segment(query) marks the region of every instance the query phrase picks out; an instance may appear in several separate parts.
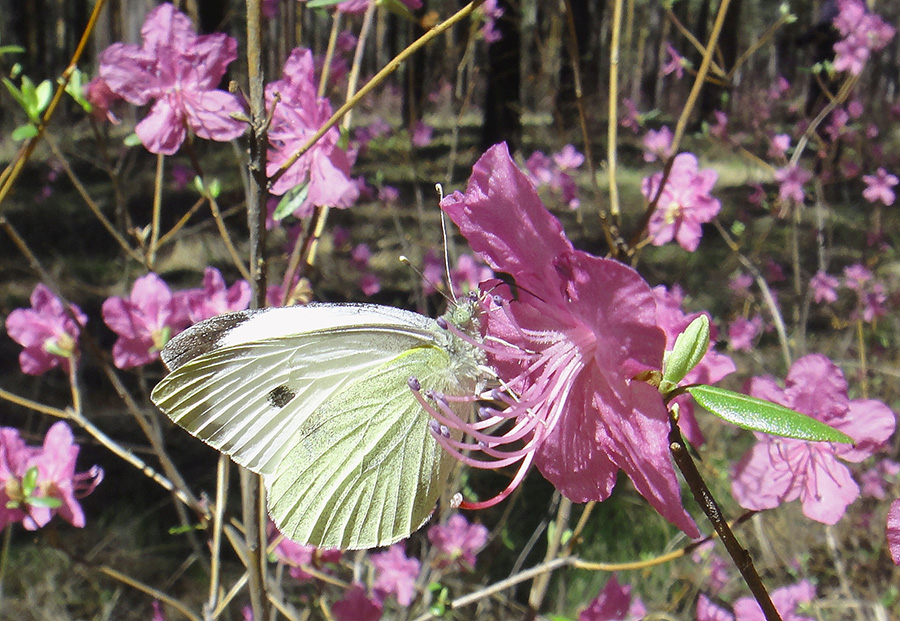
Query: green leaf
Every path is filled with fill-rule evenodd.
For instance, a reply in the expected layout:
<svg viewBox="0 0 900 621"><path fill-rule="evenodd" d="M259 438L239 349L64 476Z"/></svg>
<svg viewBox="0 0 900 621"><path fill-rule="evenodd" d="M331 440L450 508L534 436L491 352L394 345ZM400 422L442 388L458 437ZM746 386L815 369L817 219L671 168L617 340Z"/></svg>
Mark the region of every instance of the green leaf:
<svg viewBox="0 0 900 621"><path fill-rule="evenodd" d="M130 133L123 141L124 145L130 147L134 147L143 145L140 139L135 133Z"/></svg>
<svg viewBox="0 0 900 621"><path fill-rule="evenodd" d="M47 108L53 96L54 88L52 83L48 80L44 80L35 88L35 113L38 118Z"/></svg>
<svg viewBox="0 0 900 621"><path fill-rule="evenodd" d="M720 388L704 385L699 385L686 389L698 403L715 415L742 428L774 435L810 441L823 441L853 444L854 440L845 434L813 418L780 405Z"/></svg>
<svg viewBox="0 0 900 621"><path fill-rule="evenodd" d="M376 0L377 7L387 9L389 12L416 24L417 20L408 7L398 0Z"/></svg>
<svg viewBox="0 0 900 621"><path fill-rule="evenodd" d="M55 509L62 506L62 500L54 497L32 497L27 498L27 504L36 507Z"/></svg>
<svg viewBox="0 0 900 621"><path fill-rule="evenodd" d="M0 56L7 54L14 53L24 53L26 48L16 45L7 45L5 46L0 46Z"/></svg>
<svg viewBox="0 0 900 621"><path fill-rule="evenodd" d="M309 186L308 182L296 186L287 192L282 198L275 210L273 217L274 221L279 221L294 213L302 204L306 199L308 195Z"/></svg>
<svg viewBox="0 0 900 621"><path fill-rule="evenodd" d="M333 6L344 0L309 0L306 4L306 8L324 8Z"/></svg>
<svg viewBox="0 0 900 621"><path fill-rule="evenodd" d="M22 479L22 487L23 495L27 498L36 490L37 486L38 470L36 466L32 466L31 468L27 469Z"/></svg>
<svg viewBox="0 0 900 621"><path fill-rule="evenodd" d="M91 113L92 107L85 97L84 85L85 87L84 75L80 70L75 69L65 87L65 91L75 102L79 104L86 113Z"/></svg>
<svg viewBox="0 0 900 621"><path fill-rule="evenodd" d="M673 349L666 353L664 365L663 382L660 390L665 394L674 389L678 384L701 360L709 349L710 331L708 316L701 314L677 337Z"/></svg>
<svg viewBox="0 0 900 621"><path fill-rule="evenodd" d="M11 134L11 138L16 141L22 141L27 140L36 136L38 132L36 127L30 123L16 128Z"/></svg>
<svg viewBox="0 0 900 621"><path fill-rule="evenodd" d="M2 82L6 87L8 91L15 100L24 110L26 106L24 97L21 91L12 81L7 78L2 78Z"/></svg>

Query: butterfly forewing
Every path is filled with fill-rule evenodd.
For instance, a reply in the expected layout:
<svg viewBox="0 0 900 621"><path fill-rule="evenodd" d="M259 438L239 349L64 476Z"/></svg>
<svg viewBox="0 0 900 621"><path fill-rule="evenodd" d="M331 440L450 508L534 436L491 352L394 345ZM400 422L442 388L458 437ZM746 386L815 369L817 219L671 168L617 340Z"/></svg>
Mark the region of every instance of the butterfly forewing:
<svg viewBox="0 0 900 621"><path fill-rule="evenodd" d="M217 449L231 456L237 463L261 474L272 472L290 448L289 440L314 410L355 380L407 350L433 340L434 334L416 327L353 326L291 336L276 337L214 349L180 366L160 382L151 394L153 402L175 422Z"/></svg>
<svg viewBox="0 0 900 621"><path fill-rule="evenodd" d="M444 391L460 391L456 378L449 376L450 361L447 352L435 346L421 346L405 352L356 381L324 404L306 419L291 443L293 447L273 474L266 477L270 513L277 526L288 538L323 547L362 548L386 545L408 536L426 521L433 510L454 460L436 443L429 430L431 419L414 398L408 385L409 376L418 377L422 386Z"/></svg>

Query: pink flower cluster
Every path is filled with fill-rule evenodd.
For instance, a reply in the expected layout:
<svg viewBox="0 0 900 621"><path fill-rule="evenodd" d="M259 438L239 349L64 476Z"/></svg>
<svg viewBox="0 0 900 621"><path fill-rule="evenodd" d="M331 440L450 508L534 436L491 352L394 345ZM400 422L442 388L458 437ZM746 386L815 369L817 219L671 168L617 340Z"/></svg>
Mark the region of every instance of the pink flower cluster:
<svg viewBox="0 0 900 621"><path fill-rule="evenodd" d="M123 369L146 365L158 359L159 353L169 339L192 323L229 311L246 309L250 301L250 285L242 280L226 289L221 273L214 268L206 268L204 276L204 287L173 293L160 277L152 273L137 279L128 298L113 296L103 302L102 311L104 322L119 336L113 347L113 358L116 366Z"/></svg>
<svg viewBox="0 0 900 621"><path fill-rule="evenodd" d="M13 310L6 319L6 329L11 338L24 347L19 356L19 363L23 372L30 375L40 375L53 368L59 366L68 371L72 363L77 363L78 351L77 343L81 328L87 323L87 318L76 305L70 305L71 317L65 310L61 301L44 285L39 283L31 293L31 308Z"/></svg>
<svg viewBox="0 0 900 621"><path fill-rule="evenodd" d="M136 126L135 132L149 152L173 155L185 140L187 128L201 138L217 141L233 140L244 133L247 124L239 119L243 114L243 106L236 96L216 88L224 75L228 65L237 58L237 41L223 33L198 36L188 17L167 3L159 6L148 14L141 31L143 42L142 46L120 43L113 44L101 54L99 74L109 92L133 104L142 106L154 100L149 115ZM98 101L104 101L104 89L97 84ZM102 105L108 109L108 96Z"/></svg>
<svg viewBox="0 0 900 621"><path fill-rule="evenodd" d="M853 445L811 442L756 433L757 443L737 465L732 483L732 494L743 507L753 510L769 509L784 503L799 499L807 518L827 524L835 524L844 514L848 505L859 496L860 491L849 470L840 460L857 463L874 454L888 440L895 428L895 415L883 402L866 399L848 399L847 384L840 369L825 356L813 353L798 360L792 365L782 389L772 377L756 377L750 381L748 392L753 396L780 404L810 416L843 432L855 440Z"/></svg>
<svg viewBox="0 0 900 621"><path fill-rule="evenodd" d="M698 599L696 611L696 621L765 621L766 617L756 600L751 597L742 597L735 602L733 608L733 614L726 609L714 603L705 595L701 594ZM816 596L815 586L808 581L804 580L796 584L778 588L773 591L771 597L774 606L784 621L815 621L813 617L798 613L797 609L803 604L811 602Z"/></svg>
<svg viewBox="0 0 900 621"><path fill-rule="evenodd" d="M863 0L838 0L839 12L833 22L842 39L834 44L835 57L834 66L837 71L848 71L854 75L859 75L871 54L884 48L890 41L896 32L895 28L883 21L880 16L869 12Z"/></svg>
<svg viewBox="0 0 900 621"><path fill-rule="evenodd" d="M620 585L615 575L611 575L604 588L588 607L579 613L578 621L637 621L644 618L647 612L643 603L639 597L632 597L630 585Z"/></svg>
<svg viewBox="0 0 900 621"><path fill-rule="evenodd" d="M690 252L696 251L702 236L701 224L711 221L719 212L722 204L709 193L717 181L717 172L712 169L700 169L696 156L690 153L682 153L676 156L669 176L660 196L648 226L653 245L659 246L675 239L681 247ZM655 198L664 173L660 172L643 179L641 189L648 202Z"/></svg>
<svg viewBox="0 0 900 621"><path fill-rule="evenodd" d="M326 99L318 97L312 52L298 47L291 53L284 66L282 79L268 84L266 88L266 100L271 119L268 135L270 144L266 172L269 177L273 177L332 115L331 107ZM358 199L359 189L350 177L350 161L346 152L337 145L340 135L338 128L331 128L314 146L290 166L271 186L272 194L281 195L295 188L302 188L299 203L292 213L299 218L309 216L315 206L349 207Z"/></svg>
<svg viewBox="0 0 900 621"><path fill-rule="evenodd" d="M530 178L536 189L547 186L555 196L571 209L577 209L580 205L577 186L574 180L568 172L579 168L584 162L584 155L577 151L572 144L568 144L558 152L549 157L541 151L535 151L526 162L526 168Z"/></svg>
<svg viewBox="0 0 900 621"><path fill-rule="evenodd" d="M0 530L13 523L20 522L28 530L35 530L46 525L55 513L75 527L85 527L85 516L77 498L89 494L102 479L103 471L96 465L86 472L75 473L75 464L80 449L74 442L73 434L66 422L60 421L50 427L41 447L28 447L15 428L0 427Z"/></svg>

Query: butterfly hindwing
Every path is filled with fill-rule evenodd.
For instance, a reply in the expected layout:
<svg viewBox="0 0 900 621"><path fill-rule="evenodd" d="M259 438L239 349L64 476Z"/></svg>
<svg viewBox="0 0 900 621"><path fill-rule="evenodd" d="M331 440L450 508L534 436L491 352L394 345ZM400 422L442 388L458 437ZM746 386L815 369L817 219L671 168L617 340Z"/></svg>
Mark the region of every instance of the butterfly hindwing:
<svg viewBox="0 0 900 621"><path fill-rule="evenodd" d="M419 346L403 353L359 379L324 404L307 418L291 442L292 447L272 475L265 478L269 496L269 511L277 526L288 538L323 547L360 548L387 545L405 537L420 527L430 516L454 461L432 437L429 429L432 419L414 399L407 380L414 375L425 386L440 390L451 389L452 379L448 377L449 355L436 346Z"/></svg>

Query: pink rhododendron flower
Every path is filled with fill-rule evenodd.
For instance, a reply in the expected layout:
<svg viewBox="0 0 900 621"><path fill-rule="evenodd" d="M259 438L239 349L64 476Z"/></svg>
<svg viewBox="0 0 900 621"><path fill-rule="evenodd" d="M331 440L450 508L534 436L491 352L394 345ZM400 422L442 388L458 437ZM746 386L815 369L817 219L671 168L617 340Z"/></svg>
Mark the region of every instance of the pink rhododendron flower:
<svg viewBox="0 0 900 621"><path fill-rule="evenodd" d="M796 165L792 165L776 170L775 174L775 178L779 183L779 199L786 203L792 202L802 206L805 196L803 185L812 179L812 174Z"/></svg>
<svg viewBox="0 0 900 621"><path fill-rule="evenodd" d="M683 76L685 67L687 62L669 42L666 43L666 48L668 55L668 59L665 65L662 66L661 71L662 75L667 75L674 73L679 81Z"/></svg>
<svg viewBox="0 0 900 621"><path fill-rule="evenodd" d="M360 289L364 295L370 297L375 295L380 292L381 288L380 279L374 273L366 272L360 277L359 284Z"/></svg>
<svg viewBox="0 0 900 621"><path fill-rule="evenodd" d="M729 325L728 330L729 348L735 351L749 351L760 332L763 324L762 318L758 315L750 319L739 317L732 321Z"/></svg>
<svg viewBox="0 0 900 621"><path fill-rule="evenodd" d="M87 323L87 318L77 306L73 304L69 307L78 321L73 320L64 310L62 303L45 285L38 283L30 296L31 308L13 310L7 317L5 323L7 332L11 338L24 348L19 355L19 364L24 373L32 375L40 375L52 368L60 366L68 372L70 363L78 358L78 348L77 341L80 334L80 327Z"/></svg>
<svg viewBox="0 0 900 621"><path fill-rule="evenodd" d="M775 158L784 158L791 143L790 136L787 134L778 134L772 138L768 153L769 156Z"/></svg>
<svg viewBox="0 0 900 621"><path fill-rule="evenodd" d="M373 587L376 595L383 601L391 594L395 595L399 604L403 606L409 606L415 595L415 581L419 574L421 564L416 558L408 558L405 554L405 549L402 542L391 546L387 551L371 555L370 560L376 571L376 579Z"/></svg>
<svg viewBox="0 0 900 621"><path fill-rule="evenodd" d="M336 549L323 549L295 542L286 538L282 538L273 550L274 556L281 562L290 566L290 575L297 580L303 581L312 579L314 576L304 571L303 567L309 567L322 571L324 563L337 563L341 560L342 552ZM280 535L274 524L270 522L268 528L270 538Z"/></svg>
<svg viewBox="0 0 900 621"><path fill-rule="evenodd" d="M652 162L661 158L665 160L670 154L673 135L667 126L663 126L659 131L649 129L642 140L644 148L643 159L647 162Z"/></svg>
<svg viewBox="0 0 900 621"><path fill-rule="evenodd" d="M643 123L643 117L637 108L633 100L626 98L622 101L624 109L619 120L619 124L624 127L631 129L634 133L638 133Z"/></svg>
<svg viewBox="0 0 900 621"><path fill-rule="evenodd" d="M327 99L317 97L317 85L315 81L312 54L308 49L296 48L285 63L282 79L266 85L267 108L272 115L268 136L271 147L268 153L266 174L272 178L328 119L333 113ZM305 186L305 195L299 207L292 213L299 218L308 217L315 206L349 207L358 199L359 189L350 177L350 162L345 151L337 145L340 135L338 128L331 128L314 146L289 167L285 173L271 186L271 193L281 195L298 186Z"/></svg>
<svg viewBox="0 0 900 621"><path fill-rule="evenodd" d="M552 155L552 159L559 169L564 171L577 169L584 163L585 159L584 155L577 150L572 144L566 144L560 151Z"/></svg>
<svg viewBox="0 0 900 621"><path fill-rule="evenodd" d="M368 597L364 586L355 582L344 594L343 598L332 605L331 610L336 621L379 621L382 617L382 604L376 600Z"/></svg>
<svg viewBox="0 0 900 621"><path fill-rule="evenodd" d="M838 279L823 272L819 271L814 275L810 281L810 286L814 293L814 299L816 303L833 303L839 298L836 289L839 284Z"/></svg>
<svg viewBox="0 0 900 621"><path fill-rule="evenodd" d="M465 194L456 192L442 200L441 207L460 228L472 247L494 270L511 274L518 286L517 296L506 285L490 285L491 296L485 300L484 331L498 340L486 352L503 381L518 398L509 400L505 411L487 410L485 419L471 425L455 416L449 407L428 408L440 424L467 432L474 442L464 443L435 432L438 441L461 460L476 467L491 468L518 463L520 468L508 488L491 500L463 505L475 508L495 504L519 484L532 461L563 495L577 502L606 499L612 492L619 470L624 470L639 491L660 513L691 536L698 536L697 528L681 504L680 490L668 452L668 414L657 388L633 379L640 372L661 368L666 336L656 324L656 304L648 284L630 267L574 249L558 221L544 207L527 177L515 166L504 143L490 148L476 163ZM512 419L516 424L492 435L489 429Z"/></svg>
<svg viewBox="0 0 900 621"><path fill-rule="evenodd" d="M89 494L102 479L103 471L96 466L83 473L75 473L75 463L80 449L74 442L73 434L66 422L60 421L50 427L40 448L27 446L15 428L0 427L0 530L15 522L21 522L27 530L35 530L46 525L55 513L75 527L85 527L85 517L76 497Z"/></svg>
<svg viewBox="0 0 900 621"><path fill-rule="evenodd" d="M756 377L751 380L748 394L789 407L836 428L855 440L853 445L805 441L756 433L758 442L737 465L732 484L733 495L744 508L755 510L774 508L782 503L799 499L808 518L827 524L835 524L843 515L847 506L859 496L859 488L850 474L850 470L837 459L857 463L870 456L883 445L894 431L896 415L880 401L862 399L848 400L847 385L841 370L825 356L813 353L798 360L792 365L782 389L772 377Z"/></svg>
<svg viewBox="0 0 900 621"><path fill-rule="evenodd" d="M91 113L93 118L99 122L106 120L113 124L119 124L119 119L110 111L110 107L117 101L122 100L110 88L108 84L98 75L90 81L85 87L84 91L85 97L92 107Z"/></svg>
<svg viewBox="0 0 900 621"><path fill-rule="evenodd" d="M637 621L644 618L646 614L646 608L639 597L632 598L631 593L632 587L628 585L620 585L615 575L611 575L603 590L591 603L588 607L579 614L578 621Z"/></svg>
<svg viewBox="0 0 900 621"><path fill-rule="evenodd" d="M342 2L337 3L336 7L339 12L350 14L362 13L366 11L370 3L370 0L345 0ZM413 10L421 8L422 4L421 0L400 0L408 9Z"/></svg>
<svg viewBox="0 0 900 621"><path fill-rule="evenodd" d="M868 12L864 0L837 0L839 11L833 22L842 39L834 44L835 56L834 67L836 71L848 71L854 75L859 75L872 52L882 50L890 41L896 32L894 28L885 22L877 15Z"/></svg>
<svg viewBox="0 0 900 621"><path fill-rule="evenodd" d="M711 135L723 141L728 139L728 116L725 112L718 110L714 111L715 123L708 128Z"/></svg>
<svg viewBox="0 0 900 621"><path fill-rule="evenodd" d="M857 304L852 315L853 320L861 318L866 322L872 322L881 317L885 316L887 312L885 305L887 301L887 296L884 285L875 279L871 271L861 264L855 264L844 268L845 286L857 294Z"/></svg>
<svg viewBox="0 0 900 621"><path fill-rule="evenodd" d="M198 36L187 16L166 2L149 13L141 30L143 46L115 43L101 53L99 73L112 92L134 105L144 105L155 99L149 115L135 127L135 132L148 151L168 155L176 153L185 138L187 127L200 138L218 141L229 141L243 135L247 124L233 117L243 115L243 108L236 96L216 88L230 63L237 58L237 41L223 33Z"/></svg>
<svg viewBox="0 0 900 621"><path fill-rule="evenodd" d="M797 609L800 604L811 602L815 597L815 586L808 581L804 580L796 584L778 588L773 591L771 595L772 602L784 621L816 621L813 617L798 614ZM749 596L740 598L734 603L735 621L766 621L766 617L755 599Z"/></svg>
<svg viewBox="0 0 900 621"><path fill-rule="evenodd" d="M701 224L712 220L718 213L721 207L720 202L709 194L717 179L717 173L711 169L700 170L695 156L690 153L680 153L676 158L648 226L653 245L661 246L675 238L681 247L691 252L696 250L702 235ZM656 196L663 174L660 172L643 179L642 192L649 202Z"/></svg>
<svg viewBox="0 0 900 621"><path fill-rule="evenodd" d="M753 277L749 274L739 272L729 279L729 288L739 297L746 297L750 295L750 289L753 284Z"/></svg>
<svg viewBox="0 0 900 621"><path fill-rule="evenodd" d="M224 280L219 269L208 267L204 271L203 288L190 290L183 293L188 305L190 321L194 323L228 312L248 309L252 293L249 283L243 280L236 281L230 288L226 288Z"/></svg>
<svg viewBox="0 0 900 621"><path fill-rule="evenodd" d="M472 292L478 292L480 283L494 279L494 272L482 261L468 254L460 254L457 259L456 266L450 269L450 278L455 298L460 299ZM443 283L446 279L446 270L444 259L436 254L433 250L429 249L424 258L424 265L422 286L425 294L430 295L436 291L435 286Z"/></svg>
<svg viewBox="0 0 900 621"><path fill-rule="evenodd" d="M662 284L652 290L657 302L657 325L666 332L666 352L671 351L679 334L683 332L691 322L702 314L698 312L685 314L682 309L683 295L679 286L674 286L670 292ZM730 357L716 351L715 346L717 330L710 317L710 342L707 352L698 364L683 379L683 384L714 384L735 371L736 367ZM672 400L679 405L679 427L686 438L695 446L701 446L705 440L694 416L693 400L687 395L682 395Z"/></svg>
<svg viewBox="0 0 900 621"><path fill-rule="evenodd" d="M889 206L893 204L895 200L895 194L893 187L898 184L898 180L897 176L888 173L885 169L880 167L877 171L876 175L864 175L863 179L867 186L863 191L863 197L868 201L874 203L880 200L884 205Z"/></svg>
<svg viewBox="0 0 900 621"><path fill-rule="evenodd" d="M493 43L502 39L502 32L497 27L496 21L503 16L504 11L498 4L497 0L486 0L478 9L483 16L484 22L480 32L486 43Z"/></svg>
<svg viewBox="0 0 900 621"><path fill-rule="evenodd" d="M190 324L186 301L183 297L173 296L168 286L153 272L136 280L129 298L110 297L102 304L102 314L105 322L119 337L113 347L113 357L116 367L123 369L144 365L158 359L160 351L171 338Z"/></svg>
<svg viewBox="0 0 900 621"><path fill-rule="evenodd" d="M734 621L734 615L723 608L713 603L705 594L701 593L698 598L695 617L696 621Z"/></svg>
<svg viewBox="0 0 900 621"><path fill-rule="evenodd" d="M889 548L892 559L896 565L900 565L900 499L893 501L890 507L887 518L886 535Z"/></svg>
<svg viewBox="0 0 900 621"><path fill-rule="evenodd" d="M426 122L419 120L414 127L411 138L411 143L417 147L423 147L427 146L431 143L433 134L433 128L425 123Z"/></svg>
<svg viewBox="0 0 900 621"><path fill-rule="evenodd" d="M869 497L882 500L887 497L887 487L897 479L897 475L900 474L900 463L889 459L882 459L873 467L864 472L860 477L861 487L861 495L865 497Z"/></svg>
<svg viewBox="0 0 900 621"><path fill-rule="evenodd" d="M446 567L458 562L468 569L474 568L476 559L475 554L487 543L488 533L487 528L480 524L470 524L463 515L457 513L452 515L445 524L437 524L429 529L428 534L429 539L437 551L437 562L440 567Z"/></svg>

